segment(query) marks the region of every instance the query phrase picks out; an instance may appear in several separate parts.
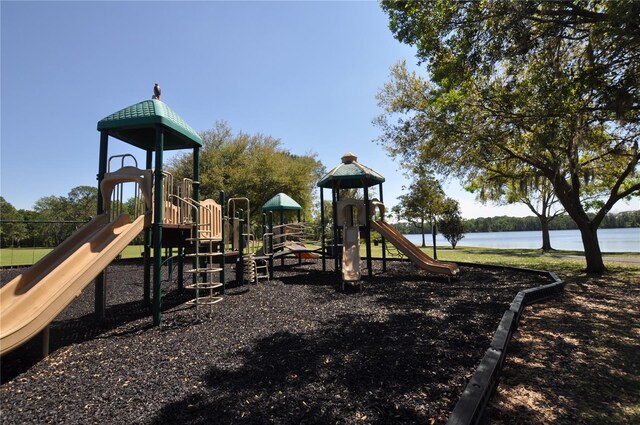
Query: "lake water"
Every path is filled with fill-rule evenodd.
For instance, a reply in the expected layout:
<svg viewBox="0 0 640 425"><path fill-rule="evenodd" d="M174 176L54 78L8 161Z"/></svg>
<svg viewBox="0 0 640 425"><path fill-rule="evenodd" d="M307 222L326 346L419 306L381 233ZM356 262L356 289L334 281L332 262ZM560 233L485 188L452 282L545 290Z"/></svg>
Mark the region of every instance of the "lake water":
<svg viewBox="0 0 640 425"><path fill-rule="evenodd" d="M515 249L539 249L542 245L541 231L519 231L517 232L501 232L467 233L457 246ZM602 252L640 252L640 228L626 228L622 229L598 229L598 238ZM576 251L584 251L579 230L551 230L550 235L552 249ZM410 234L404 236L419 246L422 242L422 236L418 234ZM450 247L449 242L438 233L436 240L437 246ZM432 245L431 234L427 234L425 241L428 246Z"/></svg>

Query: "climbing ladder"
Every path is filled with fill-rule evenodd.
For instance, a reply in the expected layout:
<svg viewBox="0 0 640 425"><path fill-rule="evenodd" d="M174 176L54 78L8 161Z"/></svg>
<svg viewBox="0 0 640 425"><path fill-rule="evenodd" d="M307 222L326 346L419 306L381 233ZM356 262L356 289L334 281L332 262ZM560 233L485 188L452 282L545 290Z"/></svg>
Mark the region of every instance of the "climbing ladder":
<svg viewBox="0 0 640 425"><path fill-rule="evenodd" d="M224 293L224 287L223 278L218 277L223 273L224 265L223 253L216 250L216 242L209 238L197 237L187 239L194 244L196 252L187 255L195 258L195 267L186 271L187 273L191 273L195 276L193 284L186 285L186 288L195 290L195 298L188 302L194 305L198 308L201 306L212 305L222 300Z"/></svg>
<svg viewBox="0 0 640 425"><path fill-rule="evenodd" d="M194 275L192 284L186 285L187 289L195 290L195 298L188 302L198 308L209 305L212 312L212 306L223 299L225 289L224 266L225 262L224 253L224 245L222 241L222 213L220 205L210 199L198 202L192 198L192 190L193 180L183 179L180 189L180 196L170 195L178 204L182 223L192 225L191 237L187 238L187 242L191 243L194 251L186 256L193 259L194 267L185 271Z"/></svg>

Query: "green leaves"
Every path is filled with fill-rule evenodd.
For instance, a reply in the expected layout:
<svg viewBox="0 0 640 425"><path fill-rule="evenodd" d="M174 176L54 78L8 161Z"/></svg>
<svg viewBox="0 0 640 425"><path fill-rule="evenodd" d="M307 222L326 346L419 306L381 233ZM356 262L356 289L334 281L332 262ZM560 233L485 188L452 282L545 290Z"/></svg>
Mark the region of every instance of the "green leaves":
<svg viewBox="0 0 640 425"><path fill-rule="evenodd" d="M392 32L399 40L416 46L418 59L425 64L431 80L407 72L405 64L395 65L391 81L383 88L377 100L385 112L374 121L384 132L378 140L394 157L402 159L409 169L426 167L441 174L457 176L471 188L475 178L493 179L498 178L518 179L533 174L549 180L558 199L590 240L585 250L598 250L595 230L608 210L619 200L640 193L640 182L637 176L640 121L640 7L636 2L590 0L574 2L489 0L456 2L440 1L406 3L386 1L381 6L390 16ZM586 211L596 211L592 219L587 216ZM604 267L600 264L589 268L595 271ZM599 256L587 254L591 260Z"/></svg>
<svg viewBox="0 0 640 425"><path fill-rule="evenodd" d="M253 218L258 221L262 205L277 193L284 192L293 198L302 206L305 217L310 220L314 193L315 183L324 172L324 168L312 153L301 155L292 154L283 148L279 139L260 134L251 135L241 132L234 134L226 123L218 122L214 128L201 133L204 144L200 154L201 198L218 199L218 192L223 189L227 197L245 197L249 199ZM191 176L192 159L190 154L176 157L168 169L178 179Z"/></svg>

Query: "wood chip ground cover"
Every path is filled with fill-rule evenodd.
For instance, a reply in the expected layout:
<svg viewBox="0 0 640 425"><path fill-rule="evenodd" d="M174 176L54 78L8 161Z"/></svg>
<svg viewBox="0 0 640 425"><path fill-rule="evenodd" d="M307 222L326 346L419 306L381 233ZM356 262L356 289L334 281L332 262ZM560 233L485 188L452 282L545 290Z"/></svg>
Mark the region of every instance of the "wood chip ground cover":
<svg viewBox="0 0 640 425"><path fill-rule="evenodd" d="M564 296L526 308L519 329L511 343L498 390L487 412L488 424L640 424L640 290L636 274L618 272L599 277L580 276L567 279Z"/></svg>
<svg viewBox="0 0 640 425"><path fill-rule="evenodd" d="M492 339L503 312L519 290L546 282L531 274L510 271L463 267L461 280L452 282L426 274L407 263L392 262L387 273L379 273L380 263L374 263L375 276L365 282L362 293L341 293L339 275L320 271L320 263L309 262L299 266L294 262L276 270L275 280L230 288L223 301L213 306L208 315L185 304L194 294L180 291L165 276L162 326L153 328L148 310L142 303L142 266L134 264L119 263L108 268L108 320L98 325L93 320L93 286L89 286L51 325L52 353L47 359L37 361L40 348L38 339L2 358L1 414L2 423L134 423L138 424L271 423L444 423ZM6 282L20 270L2 270L2 282Z"/></svg>

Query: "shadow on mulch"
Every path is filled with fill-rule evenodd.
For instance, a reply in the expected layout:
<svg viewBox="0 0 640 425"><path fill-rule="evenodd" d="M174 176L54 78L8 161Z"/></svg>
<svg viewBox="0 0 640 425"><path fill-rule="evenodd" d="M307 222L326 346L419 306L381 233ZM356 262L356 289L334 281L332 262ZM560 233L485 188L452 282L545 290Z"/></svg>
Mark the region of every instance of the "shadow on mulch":
<svg viewBox="0 0 640 425"><path fill-rule="evenodd" d="M490 342L502 314L518 291L535 285L540 279L524 273L464 267L461 279L453 282L427 274L408 263L397 262L383 275L375 263L373 279L363 278L363 291L346 294L337 291L341 283L340 274L320 271L317 263L276 268L276 278L256 285L229 287L229 296L212 310L210 319L199 324L195 319L197 312L182 306L186 296L166 288L162 310L172 309L160 328L150 329L149 313L139 300L142 296L138 269L117 266L111 275L116 289L110 291L108 321L97 328L93 320L93 290L91 285L60 319L57 348L79 343L78 350L71 350L56 370L44 368L37 377L29 371L5 387L3 408L13 414L16 423L33 421L40 412L50 412L47 421L54 421L61 413L80 422L116 420L129 423L229 424L234 423L412 423L444 423ZM94 351L100 350L100 362L105 368L99 382L93 379ZM89 395L112 401L87 411ZM114 335L137 349L121 350L110 341ZM79 379L73 382L67 373L77 370ZM123 379L132 384L125 388L115 385ZM80 344L94 338L86 349ZM53 388L74 389L57 393ZM11 380L2 369L3 380Z"/></svg>
<svg viewBox="0 0 640 425"><path fill-rule="evenodd" d="M403 276L378 275L366 282L362 293L348 296L371 299L384 311L393 313L385 316L355 314L344 314L313 331L279 332L258 340L248 349L239 351L225 361L210 367L206 373L205 388L164 406L153 420L153 424L176 423L194 424L205 423L351 423L359 420L368 423L427 423L431 418L440 424L445 421L488 344L500 316L521 282L499 283L499 273L474 270L462 284L431 276L414 276L410 267ZM287 285L306 285L327 302L335 302L336 292L316 289L328 285L340 286L340 275L319 272L301 274L293 267L287 270L293 275L281 276L277 279Z"/></svg>
<svg viewBox="0 0 640 425"><path fill-rule="evenodd" d="M450 403L455 402L456 395L450 384L455 380L459 367L473 367L475 361L450 346L451 341L439 340L424 341L408 329L426 329L433 326L433 321L419 314L406 313L394 315L383 322L364 321L356 316L347 315L316 332L305 334L278 332L269 337L258 340L251 350L243 350L229 363L212 366L206 373L207 392L189 396L177 402L165 405L153 420L153 424L176 423L236 423L239 419L244 423L343 423L358 420L376 421L380 423L419 423L439 412L430 410L428 406L434 398ZM443 364L436 370L428 367L416 368L424 359L438 357L444 359L453 351L457 351L449 360L454 367Z"/></svg>
<svg viewBox="0 0 640 425"><path fill-rule="evenodd" d="M630 280L606 276L600 279L604 284L591 277L570 279L565 287L565 293L562 298L527 308L513 342L496 397L490 405L487 415L491 424L519 422L559 424L590 423L609 424L638 423L640 416L638 401L640 397L640 348L637 325L640 321L640 289Z"/></svg>

